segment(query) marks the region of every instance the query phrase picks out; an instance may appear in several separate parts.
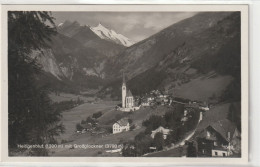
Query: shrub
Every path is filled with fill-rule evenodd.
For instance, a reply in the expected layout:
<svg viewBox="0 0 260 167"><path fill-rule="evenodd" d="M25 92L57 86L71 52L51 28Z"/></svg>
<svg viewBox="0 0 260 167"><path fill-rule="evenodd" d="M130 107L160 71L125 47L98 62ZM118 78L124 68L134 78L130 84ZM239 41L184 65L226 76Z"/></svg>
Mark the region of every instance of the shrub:
<svg viewBox="0 0 260 167"><path fill-rule="evenodd" d="M162 150L165 144L163 136L163 134L159 132L160 133L156 133L154 137L153 143L154 147L155 145L157 150Z"/></svg>
<svg viewBox="0 0 260 167"><path fill-rule="evenodd" d="M94 121L91 117L89 117L86 119L86 123L89 123L94 124L95 123L95 119Z"/></svg>
<svg viewBox="0 0 260 167"><path fill-rule="evenodd" d="M102 112L96 112L98 113L95 113L91 116L96 119L102 116Z"/></svg>
<svg viewBox="0 0 260 167"><path fill-rule="evenodd" d="M136 128L135 124L134 124L130 126L130 129L131 131L135 129Z"/></svg>
<svg viewBox="0 0 260 167"><path fill-rule="evenodd" d="M133 120L132 119L128 119L129 124L132 124L133 122Z"/></svg>
<svg viewBox="0 0 260 167"><path fill-rule="evenodd" d="M77 123L76 126L76 130L79 131L83 130L83 128L80 123Z"/></svg>
<svg viewBox="0 0 260 167"><path fill-rule="evenodd" d="M86 124L86 122L87 121L83 120L82 119L81 124Z"/></svg>

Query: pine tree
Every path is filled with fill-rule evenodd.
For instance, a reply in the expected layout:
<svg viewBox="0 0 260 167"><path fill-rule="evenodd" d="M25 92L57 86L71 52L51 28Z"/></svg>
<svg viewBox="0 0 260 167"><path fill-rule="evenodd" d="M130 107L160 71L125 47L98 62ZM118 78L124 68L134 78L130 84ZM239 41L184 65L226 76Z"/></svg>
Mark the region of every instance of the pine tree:
<svg viewBox="0 0 260 167"><path fill-rule="evenodd" d="M41 68L36 61L37 57L33 58L29 55L35 50L41 50L48 47L47 42L51 40L51 35L56 35L56 29L53 20L54 19L49 12L30 12L17 11L13 12L8 12L8 136L9 152L14 149L17 149L17 144L42 144L55 142L55 137L64 131L63 125L59 123L61 116L59 112L54 110L51 105L51 102L48 96L48 89L45 87L39 87L36 83L36 76L42 72ZM47 155L46 151L31 151L31 155Z"/></svg>

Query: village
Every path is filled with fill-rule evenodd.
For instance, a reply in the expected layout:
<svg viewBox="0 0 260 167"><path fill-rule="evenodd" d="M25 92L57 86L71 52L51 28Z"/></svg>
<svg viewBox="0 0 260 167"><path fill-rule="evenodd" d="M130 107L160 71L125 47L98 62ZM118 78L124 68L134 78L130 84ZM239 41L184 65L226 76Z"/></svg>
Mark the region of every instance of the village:
<svg viewBox="0 0 260 167"><path fill-rule="evenodd" d="M86 143L93 142L90 144L99 144L104 145L114 143L111 145L120 145L120 148L115 147L109 148L95 149L97 155L104 156L165 156L188 157L222 157L239 156L241 152L240 140L240 133L234 124L229 120L225 118L215 121L210 121L204 120L204 116L216 108L213 104L208 104L207 102L195 101L184 99L170 95L158 90L153 90L143 96L134 96L127 87L125 80L123 76L122 91L122 103L113 106L109 112L105 111L99 111L94 113L76 124L74 138L73 140L62 140L61 143L73 143L72 141L79 139ZM70 148L75 150L75 148ZM91 152L92 150L87 150Z"/></svg>

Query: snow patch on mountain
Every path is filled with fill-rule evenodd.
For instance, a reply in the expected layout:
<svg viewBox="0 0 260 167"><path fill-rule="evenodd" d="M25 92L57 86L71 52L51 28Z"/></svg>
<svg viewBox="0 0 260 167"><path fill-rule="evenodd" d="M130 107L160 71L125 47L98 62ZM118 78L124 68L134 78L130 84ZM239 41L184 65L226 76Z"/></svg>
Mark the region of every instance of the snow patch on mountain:
<svg viewBox="0 0 260 167"><path fill-rule="evenodd" d="M64 26L62 25L65 23L62 23L58 24L58 27Z"/></svg>
<svg viewBox="0 0 260 167"><path fill-rule="evenodd" d="M102 39L112 40L113 41L117 43L128 47L134 44L135 43L126 37L122 35L117 33L113 30L111 28L111 30L105 27L100 23L99 22L98 26L94 27L90 27L91 30Z"/></svg>

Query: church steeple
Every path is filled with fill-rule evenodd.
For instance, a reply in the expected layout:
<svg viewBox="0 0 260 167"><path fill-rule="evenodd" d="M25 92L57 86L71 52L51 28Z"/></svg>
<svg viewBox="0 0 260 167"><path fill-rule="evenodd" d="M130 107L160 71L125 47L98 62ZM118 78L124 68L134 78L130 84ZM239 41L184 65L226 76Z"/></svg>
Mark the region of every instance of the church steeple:
<svg viewBox="0 0 260 167"><path fill-rule="evenodd" d="M122 108L125 108L126 106L126 85L124 71L123 73L123 77L122 90Z"/></svg>
<svg viewBox="0 0 260 167"><path fill-rule="evenodd" d="M125 86L126 86L125 75L123 71L123 80L122 85Z"/></svg>

